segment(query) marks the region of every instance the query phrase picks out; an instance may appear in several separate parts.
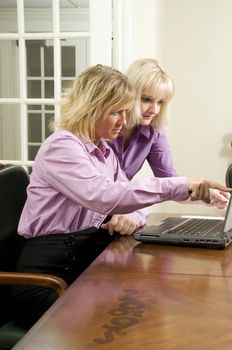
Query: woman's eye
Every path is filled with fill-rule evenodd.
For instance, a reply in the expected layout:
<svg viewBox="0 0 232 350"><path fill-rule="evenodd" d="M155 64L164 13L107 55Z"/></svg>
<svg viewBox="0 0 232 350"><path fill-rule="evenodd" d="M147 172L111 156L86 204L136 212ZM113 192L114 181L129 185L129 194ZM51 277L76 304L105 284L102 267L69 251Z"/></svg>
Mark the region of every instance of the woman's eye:
<svg viewBox="0 0 232 350"><path fill-rule="evenodd" d="M142 97L142 102L148 103L152 101L151 98L147 97Z"/></svg>

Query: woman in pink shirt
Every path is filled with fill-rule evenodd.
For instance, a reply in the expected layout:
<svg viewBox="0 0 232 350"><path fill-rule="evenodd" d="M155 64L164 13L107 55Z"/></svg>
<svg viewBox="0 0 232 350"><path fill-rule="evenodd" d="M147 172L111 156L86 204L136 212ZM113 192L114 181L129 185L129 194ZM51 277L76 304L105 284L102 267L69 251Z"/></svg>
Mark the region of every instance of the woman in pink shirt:
<svg viewBox="0 0 232 350"><path fill-rule="evenodd" d="M36 157L27 192L27 199L19 222L18 233L25 238L24 245L17 264L17 272L36 272L54 274L71 284L76 278L96 257L95 235L101 227L124 234L130 234L146 223L146 213L144 207L167 200L175 200L179 201L187 199L209 201L209 188L213 187L223 191L231 191L222 185L202 180L195 180L182 176L163 178L150 178L130 182L121 169L118 159L105 140L115 140L126 123L126 114L133 106L135 98L133 90L126 76L110 67L98 65L86 70L76 78L61 107L61 117L57 125L58 129L44 141ZM13 310L16 322L25 327L30 327L58 297L54 292L44 288L19 286L12 289ZM102 223L109 216L109 223Z"/></svg>

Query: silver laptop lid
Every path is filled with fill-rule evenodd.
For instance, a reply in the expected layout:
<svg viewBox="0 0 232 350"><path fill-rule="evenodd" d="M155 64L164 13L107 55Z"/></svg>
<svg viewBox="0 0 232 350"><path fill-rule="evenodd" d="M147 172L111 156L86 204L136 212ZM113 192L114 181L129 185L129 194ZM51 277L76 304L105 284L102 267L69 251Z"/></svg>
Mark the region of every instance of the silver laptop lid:
<svg viewBox="0 0 232 350"><path fill-rule="evenodd" d="M224 230L223 228L224 233L229 233L230 230L232 235L232 195L230 195L230 199L228 205L225 219L224 224Z"/></svg>

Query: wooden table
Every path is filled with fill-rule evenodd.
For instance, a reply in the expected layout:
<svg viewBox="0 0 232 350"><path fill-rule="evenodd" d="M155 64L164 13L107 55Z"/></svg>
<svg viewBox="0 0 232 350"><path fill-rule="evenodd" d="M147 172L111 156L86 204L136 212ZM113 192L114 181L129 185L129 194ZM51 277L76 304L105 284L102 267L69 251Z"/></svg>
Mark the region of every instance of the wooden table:
<svg viewBox="0 0 232 350"><path fill-rule="evenodd" d="M122 237L114 241L74 283L62 297L55 303L14 348L14 350L90 350L117 350L209 350L215 349L224 350L232 350L232 246L222 250L213 250L201 248L190 248L144 244L134 241L132 237ZM153 216L154 222L158 218Z"/></svg>

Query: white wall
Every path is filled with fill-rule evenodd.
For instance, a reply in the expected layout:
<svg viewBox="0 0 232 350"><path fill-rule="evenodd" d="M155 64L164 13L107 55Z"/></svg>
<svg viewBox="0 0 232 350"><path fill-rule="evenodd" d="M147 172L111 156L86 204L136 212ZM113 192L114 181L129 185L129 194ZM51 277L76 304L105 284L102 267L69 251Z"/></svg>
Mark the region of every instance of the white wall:
<svg viewBox="0 0 232 350"><path fill-rule="evenodd" d="M231 96L232 68L232 23L231 19L232 7L232 0L135 0L133 7L133 59L149 56L159 59L175 82L176 91L172 106L171 116L168 133L175 166L180 175L201 176L224 184L225 169L232 160L232 149L230 145L232 138L232 100ZM195 205L190 206L167 202L150 208L151 211L163 211L200 213L208 213L217 215L218 211L211 208ZM151 173L146 165L138 175L138 177L146 176Z"/></svg>

